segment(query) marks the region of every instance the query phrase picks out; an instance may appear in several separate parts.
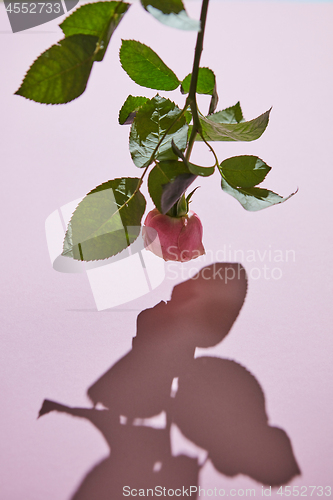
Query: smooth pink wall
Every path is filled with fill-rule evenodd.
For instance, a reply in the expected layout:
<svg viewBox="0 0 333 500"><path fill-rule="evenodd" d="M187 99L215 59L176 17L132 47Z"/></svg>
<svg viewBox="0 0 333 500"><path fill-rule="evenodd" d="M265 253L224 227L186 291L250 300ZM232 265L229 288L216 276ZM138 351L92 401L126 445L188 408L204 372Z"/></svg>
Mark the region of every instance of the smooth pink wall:
<svg viewBox="0 0 333 500"><path fill-rule="evenodd" d="M285 196L299 187L299 193L285 204L257 213L249 213L220 189L218 174L197 184L203 186L194 194L193 209L202 219L207 256L184 265L167 264L167 280L154 292L114 310L97 313L86 276L55 273L50 264L44 233L44 221L52 211L90 191L95 186L113 177L139 175L128 154L128 128L117 125L118 111L128 94L153 96L156 92L137 87L122 70L117 58L121 38L134 38L151 46L181 79L191 71L195 35L162 27L135 3L115 34L104 63L95 65L86 93L68 106L43 106L13 95L32 60L62 37L56 22L13 36L2 4L0 8L1 112L2 215L1 276L2 401L1 418L1 498L8 500L67 500L89 468L108 453L101 436L87 423L56 414L35 420L44 397L75 406L89 404L84 391L108 368L130 349L138 312L168 298L174 285L221 256L221 250L232 251L226 260L238 260L243 250L243 263L252 278L242 312L228 337L216 348L207 352L238 361L256 376L264 391L271 424L284 428L290 436L303 475L293 481L293 485L332 485L332 264L332 83L332 26L333 4L258 2L211 2L202 62L215 71L220 99L219 110L241 101L245 117L251 119L273 106L269 127L262 138L252 143L222 143L215 148L221 161L231 155L256 154L273 167L264 185ZM227 478L218 474L208 462L199 477L203 487L237 488L256 487L259 496L262 488L245 476ZM212 161L200 143L194 156L199 161ZM199 2L188 2L189 13L199 17ZM184 98L175 90L171 98L181 104ZM275 263L276 251L285 261ZM254 252L255 263L245 259ZM265 280L262 266L269 268ZM203 111L209 103L201 99Z"/></svg>

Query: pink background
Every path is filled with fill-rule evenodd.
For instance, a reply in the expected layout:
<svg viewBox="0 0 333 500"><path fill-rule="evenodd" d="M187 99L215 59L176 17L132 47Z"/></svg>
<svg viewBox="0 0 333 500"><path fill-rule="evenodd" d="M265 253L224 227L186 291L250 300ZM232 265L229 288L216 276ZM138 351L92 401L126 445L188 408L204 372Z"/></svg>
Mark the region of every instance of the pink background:
<svg viewBox="0 0 333 500"><path fill-rule="evenodd" d="M35 420L44 397L74 406L89 406L85 390L106 370L131 348L138 312L169 298L173 286L187 276L213 260L220 249L260 252L254 262L243 262L249 274L252 268L281 268L282 279L257 278L257 270L251 276L246 301L230 334L220 345L205 352L236 360L253 373L264 390L270 423L286 430L303 474L290 484L332 486L332 282L332 83L332 26L333 4L258 2L211 2L201 65L211 67L216 74L221 109L240 101L246 118L251 119L273 106L270 123L263 137L252 143L226 143L215 146L220 160L238 154L256 154L273 167L264 185L285 196L299 187L299 193L285 204L256 213L249 213L220 189L218 174L200 182L192 206L204 224L204 243L208 256L180 267L166 266L167 278L154 292L115 309L97 313L86 275L56 273L50 264L43 225L50 212L83 195L99 184L114 177L139 175L127 151L129 128L117 125L118 111L128 94L153 96L156 92L136 86L121 69L117 56L122 37L137 39L151 46L181 79L191 71L195 35L161 26L135 3L116 32L103 64L95 64L85 95L65 106L43 106L13 95L32 60L62 37L57 21L13 36L4 9L0 4L1 112L2 213L1 278L1 364L2 386L1 431L1 498L8 500L68 500L89 468L109 452L102 438L89 423L58 414ZM261 496L261 486L244 475L229 479L217 473L208 461L200 475L202 487L239 488L256 487ZM269 262L269 252L294 250L295 259L279 263ZM211 157L199 143L193 158L211 163ZM200 2L188 2L188 11L198 18ZM167 96L182 105L184 99L177 90ZM208 108L207 99L200 99L203 112Z"/></svg>

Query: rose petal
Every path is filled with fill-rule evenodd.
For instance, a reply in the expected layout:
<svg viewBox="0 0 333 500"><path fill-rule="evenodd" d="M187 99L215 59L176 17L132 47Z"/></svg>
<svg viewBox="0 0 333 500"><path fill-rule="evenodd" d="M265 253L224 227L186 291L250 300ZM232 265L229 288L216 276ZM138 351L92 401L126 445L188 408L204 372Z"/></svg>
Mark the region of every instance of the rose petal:
<svg viewBox="0 0 333 500"><path fill-rule="evenodd" d="M188 214L187 224L180 233L178 241L178 247L180 252L180 256L182 261L188 261L198 257L206 253L202 243L203 229L202 225L200 220L194 212Z"/></svg>
<svg viewBox="0 0 333 500"><path fill-rule="evenodd" d="M143 236L146 248L166 260L179 261L183 262L196 258L205 253L202 243L202 239L203 229L200 220L196 214L192 212L185 216L176 218L161 214L156 208L147 215L143 232Z"/></svg>

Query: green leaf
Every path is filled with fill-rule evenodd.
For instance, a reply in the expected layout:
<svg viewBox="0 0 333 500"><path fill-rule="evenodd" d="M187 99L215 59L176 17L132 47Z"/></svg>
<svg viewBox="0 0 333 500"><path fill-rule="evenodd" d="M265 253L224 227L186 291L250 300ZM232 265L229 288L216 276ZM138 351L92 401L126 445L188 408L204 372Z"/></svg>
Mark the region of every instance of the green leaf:
<svg viewBox="0 0 333 500"><path fill-rule="evenodd" d="M129 124L133 123L136 113L149 99L145 97L135 96L129 95L123 105L119 113L119 124L123 125L124 124Z"/></svg>
<svg viewBox="0 0 333 500"><path fill-rule="evenodd" d="M215 81L215 75L211 69L207 68L199 68L196 93L201 94L213 95L215 87L216 82ZM182 93L186 94L189 93L192 74L188 74L184 79L181 84Z"/></svg>
<svg viewBox="0 0 333 500"><path fill-rule="evenodd" d="M103 60L106 51L111 37L130 5L126 3L117 1L105 2L107 1L88 4L82 6L64 20L60 26L66 37L78 34L92 35L98 37L101 49L96 56L95 60L99 61Z"/></svg>
<svg viewBox="0 0 333 500"><path fill-rule="evenodd" d="M131 127L129 147L132 159L136 166L140 168L148 166L154 157L159 160L169 160L177 158L172 149L171 142L173 140L181 151L185 150L187 142L187 138L188 126L184 117L181 111L174 103L158 95L146 102L139 110ZM158 145L165 133L166 135L159 146Z"/></svg>
<svg viewBox="0 0 333 500"><path fill-rule="evenodd" d="M80 203L76 209L69 223L65 237L62 255L79 260L89 261L105 259L115 255L130 245L138 236L140 232L141 219L145 211L146 201L140 191L134 193L140 181L138 178L121 178L107 181L91 191Z"/></svg>
<svg viewBox="0 0 333 500"><path fill-rule="evenodd" d="M156 165L151 171L148 178L148 187L149 193L157 209L162 213L161 200L164 188L170 183L174 181L178 176L183 175L189 176L191 175L188 169L184 163L176 160L168 161L158 162ZM183 193L181 193L175 201L180 197Z"/></svg>
<svg viewBox="0 0 333 500"><path fill-rule="evenodd" d="M238 123L216 123L211 118L212 115L206 118L201 115L199 117L202 128L203 135L206 141L252 141L258 139L263 133L268 125L270 110L250 121ZM197 136L197 140L202 140L199 134Z"/></svg>
<svg viewBox="0 0 333 500"><path fill-rule="evenodd" d="M184 155L175 144L172 140L171 144L173 152L175 153L177 157L181 159L186 166L190 172L196 176L209 176L213 174L215 169L215 165L211 167L204 167L196 165L191 163L186 159Z"/></svg>
<svg viewBox="0 0 333 500"><path fill-rule="evenodd" d="M123 40L120 50L120 60L123 68L134 82L142 86L153 89L169 91L174 90L178 87L180 83L177 77L170 68L168 68L156 53L149 47L137 41L131 40Z"/></svg>
<svg viewBox="0 0 333 500"><path fill-rule="evenodd" d="M296 193L293 193L285 198L271 191L264 189L255 187L247 188L240 188L230 185L222 176L221 185L223 190L230 195L237 199L243 207L245 209L249 211L258 211L271 206L285 202Z"/></svg>
<svg viewBox="0 0 333 500"><path fill-rule="evenodd" d="M183 4L182 0L141 0L141 4L145 9L147 11L160 22L168 26L183 30L200 31L200 21L194 20L188 17Z"/></svg>
<svg viewBox="0 0 333 500"><path fill-rule="evenodd" d="M152 6L158 9L165 14L179 14L184 8L183 2L180 0L141 0L141 4L145 9L146 11L149 6Z"/></svg>
<svg viewBox="0 0 333 500"><path fill-rule="evenodd" d="M67 18L61 25L65 38L42 54L32 65L16 94L41 103L52 104L61 104L66 103L76 98L83 93L86 87L94 61L101 61L104 57L110 38L130 5L123 2L111 2L99 2L82 6Z"/></svg>
<svg viewBox="0 0 333 500"><path fill-rule="evenodd" d="M251 188L261 183L265 178L271 168L259 158L255 156L244 156L246 155L229 158L223 161L219 167L221 173L226 181L237 187L244 188Z"/></svg>
<svg viewBox="0 0 333 500"><path fill-rule="evenodd" d="M191 203L191 199L196 190L199 189L200 186L197 186L186 198L187 205L189 206L189 203Z"/></svg>
<svg viewBox="0 0 333 500"><path fill-rule="evenodd" d="M209 119L214 122L217 123L239 123L244 121L244 119L242 111L240 106L240 102L237 102L234 106L230 107L218 112L209 115Z"/></svg>
<svg viewBox="0 0 333 500"><path fill-rule="evenodd" d="M60 41L58 44L54 45L42 54L33 64L28 71L21 85L16 94L40 103L53 104L61 104L66 103L78 97L85 91L97 48L98 38L90 35L74 35Z"/></svg>
<svg viewBox="0 0 333 500"><path fill-rule="evenodd" d="M191 173L197 176L201 176L206 177L210 176L214 173L215 169L215 165L211 167L205 167L196 165L192 163L188 162L187 164L189 169Z"/></svg>
<svg viewBox="0 0 333 500"><path fill-rule="evenodd" d="M192 120L192 114L190 110L188 110L190 109L186 110L184 115L186 120L187 124L191 124L190 123Z"/></svg>

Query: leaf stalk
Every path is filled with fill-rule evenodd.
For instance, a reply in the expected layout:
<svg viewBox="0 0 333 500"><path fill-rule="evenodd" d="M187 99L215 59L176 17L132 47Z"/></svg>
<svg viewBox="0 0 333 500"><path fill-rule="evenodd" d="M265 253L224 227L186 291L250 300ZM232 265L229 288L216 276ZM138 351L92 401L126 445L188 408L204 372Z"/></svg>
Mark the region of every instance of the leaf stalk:
<svg viewBox="0 0 333 500"><path fill-rule="evenodd" d="M201 30L198 32L195 50L190 87L187 101L190 106L192 114L193 120L193 126L186 154L186 159L189 160L193 147L195 139L197 134L201 132L201 126L199 118L196 97L196 93L199 69L201 55L203 48L203 43L206 24L207 15L209 0L203 0L202 5L200 18L201 26Z"/></svg>

